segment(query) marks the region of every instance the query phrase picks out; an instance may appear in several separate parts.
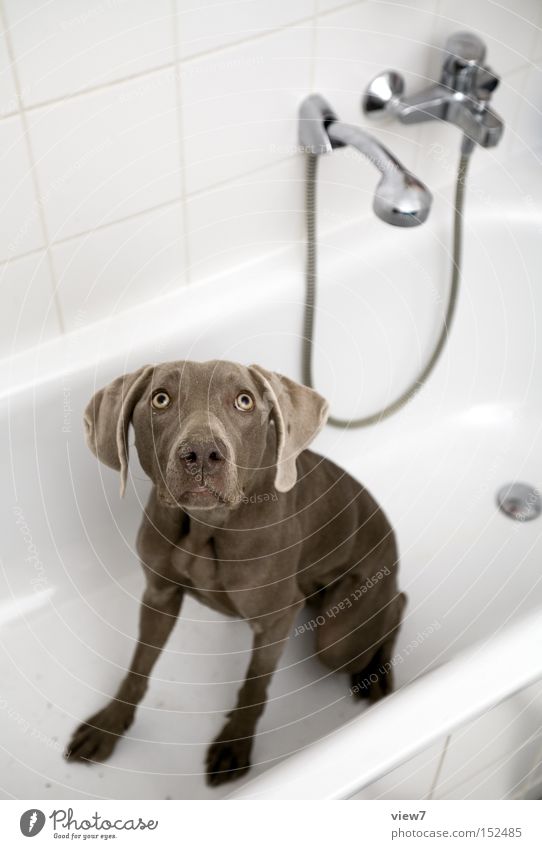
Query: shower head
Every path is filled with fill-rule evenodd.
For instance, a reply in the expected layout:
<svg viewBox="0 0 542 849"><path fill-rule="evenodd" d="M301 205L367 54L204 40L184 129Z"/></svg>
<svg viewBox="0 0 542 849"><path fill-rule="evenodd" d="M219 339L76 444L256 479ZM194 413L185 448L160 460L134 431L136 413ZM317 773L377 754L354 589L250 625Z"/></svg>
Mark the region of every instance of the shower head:
<svg viewBox="0 0 542 849"><path fill-rule="evenodd" d="M403 227L412 227L424 223L429 214L433 198L427 187L402 165L385 146L360 128L337 121L332 121L327 127L327 132L333 148L348 145L355 148L373 162L382 175L375 192L373 203L373 210L380 219L391 225Z"/></svg>
<svg viewBox="0 0 542 849"><path fill-rule="evenodd" d="M432 196L428 189L408 171L394 171L383 175L377 186L373 202L373 210L380 219L394 226L407 227L416 226L425 222L429 214L432 201Z"/></svg>

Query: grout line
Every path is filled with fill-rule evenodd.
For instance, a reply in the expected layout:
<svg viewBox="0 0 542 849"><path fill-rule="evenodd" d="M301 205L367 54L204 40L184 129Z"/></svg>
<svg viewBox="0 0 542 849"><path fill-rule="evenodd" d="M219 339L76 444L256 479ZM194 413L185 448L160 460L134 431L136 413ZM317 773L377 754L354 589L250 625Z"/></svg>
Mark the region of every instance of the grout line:
<svg viewBox="0 0 542 849"><path fill-rule="evenodd" d="M116 78L110 81L80 89L76 91L54 98L47 99L24 107L21 99L21 108L30 113L45 108L61 104L84 97L91 94L104 91L137 80L163 72L165 70L174 68L174 62L169 62L152 68L148 68L142 71Z"/></svg>
<svg viewBox="0 0 542 849"><path fill-rule="evenodd" d="M184 249L184 258L183 256L185 283L189 286L191 282L190 229L186 185L186 176L185 169L186 155L183 113L182 84L180 70L180 56L179 21L178 8L176 0L170 0L171 6L171 19L173 30L173 37L175 64L175 83L179 168L180 190L182 216L178 218Z"/></svg>
<svg viewBox="0 0 542 849"><path fill-rule="evenodd" d="M71 234L57 239L53 239L51 243L53 247L59 245L87 236L93 235L95 233L146 215L174 205L180 203L180 196L176 197L130 214L123 217L98 224L91 228Z"/></svg>
<svg viewBox="0 0 542 849"><path fill-rule="evenodd" d="M219 180L203 188L194 190L187 193L187 198L190 199L199 197L225 187L231 184L241 181L246 177L251 177L259 173L275 167L275 166L284 164L292 159L296 154L289 154L284 156L242 172L242 173Z"/></svg>
<svg viewBox="0 0 542 849"><path fill-rule="evenodd" d="M4 33L6 47L11 67L14 84L19 106L20 119L22 124L26 150L29 161L30 171L41 228L45 244L44 248L46 253L52 291L52 298L61 334L65 332L65 324L57 291L57 282L45 212L41 200L41 194L35 159L31 142L27 118L22 98L20 81L11 36L11 32L8 26L4 8L3 0L0 0L0 20Z"/></svg>
<svg viewBox="0 0 542 849"><path fill-rule="evenodd" d="M180 63L184 65L216 54L220 54L228 51L236 47L245 45L263 38L296 28L303 24L310 24L313 20L314 15L312 14L293 20L286 24L281 25L260 30L255 29L250 31L251 35L226 43L194 53L179 59ZM354 0L355 4L361 0Z"/></svg>
<svg viewBox="0 0 542 849"><path fill-rule="evenodd" d="M7 265L37 254L45 252L45 247L43 244L42 246L26 251L8 256L2 257L0 255L0 269Z"/></svg>

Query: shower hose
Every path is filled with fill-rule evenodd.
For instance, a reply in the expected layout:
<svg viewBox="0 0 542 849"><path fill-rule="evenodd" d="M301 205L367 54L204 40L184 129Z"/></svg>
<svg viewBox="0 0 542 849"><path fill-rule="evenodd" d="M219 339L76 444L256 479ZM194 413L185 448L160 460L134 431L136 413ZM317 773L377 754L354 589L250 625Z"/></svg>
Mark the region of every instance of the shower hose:
<svg viewBox="0 0 542 849"><path fill-rule="evenodd" d="M370 426L392 415L404 407L426 382L439 359L450 331L457 303L461 269L462 237L462 223L466 177L470 153L461 153L456 180L453 227L452 267L449 294L444 318L438 339L426 364L411 384L392 402L377 412L360 418L342 419L331 416L327 420L330 425L341 428L357 428ZM302 363L302 377L304 385L314 388L312 362L315 316L317 276L317 228L316 211L317 165L318 155L307 154L306 167L306 210L307 232L306 285Z"/></svg>

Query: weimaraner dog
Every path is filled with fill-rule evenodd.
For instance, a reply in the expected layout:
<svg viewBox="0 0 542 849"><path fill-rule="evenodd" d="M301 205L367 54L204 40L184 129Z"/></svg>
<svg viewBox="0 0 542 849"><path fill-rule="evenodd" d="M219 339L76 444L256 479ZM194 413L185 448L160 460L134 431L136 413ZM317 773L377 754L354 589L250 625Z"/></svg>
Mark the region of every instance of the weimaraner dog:
<svg viewBox="0 0 542 849"><path fill-rule="evenodd" d="M84 413L88 444L100 461L121 472L121 494L127 478L129 426L132 422L141 465L154 484L136 542L146 582L140 613L139 638L129 669L112 701L75 730L66 752L68 759L103 761L132 722L153 667L175 623L185 592L217 611L247 620L253 632L253 649L245 680L223 729L208 750L206 767L207 781L214 786L248 772L257 722L264 709L268 687L299 610L307 603L317 606L315 635L317 656L330 669L350 673L352 693L375 702L392 690L392 653L406 598L397 588L398 558L394 534L386 516L366 489L339 467L306 448L327 421L327 403L317 392L261 367L221 361L197 362L180 361L145 367L118 378L95 394Z"/></svg>

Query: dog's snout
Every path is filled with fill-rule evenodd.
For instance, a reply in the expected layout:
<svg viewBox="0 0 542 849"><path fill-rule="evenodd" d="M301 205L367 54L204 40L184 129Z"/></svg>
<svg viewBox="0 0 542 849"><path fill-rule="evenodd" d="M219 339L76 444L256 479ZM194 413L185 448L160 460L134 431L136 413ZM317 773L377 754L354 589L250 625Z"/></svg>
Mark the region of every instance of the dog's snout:
<svg viewBox="0 0 542 849"><path fill-rule="evenodd" d="M179 454L181 461L188 471L194 474L201 470L207 475L211 475L221 470L226 458L226 448L223 442L218 439L213 439L209 440L190 440L183 443L180 449Z"/></svg>

